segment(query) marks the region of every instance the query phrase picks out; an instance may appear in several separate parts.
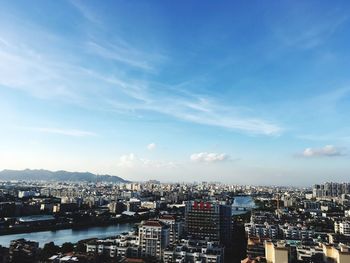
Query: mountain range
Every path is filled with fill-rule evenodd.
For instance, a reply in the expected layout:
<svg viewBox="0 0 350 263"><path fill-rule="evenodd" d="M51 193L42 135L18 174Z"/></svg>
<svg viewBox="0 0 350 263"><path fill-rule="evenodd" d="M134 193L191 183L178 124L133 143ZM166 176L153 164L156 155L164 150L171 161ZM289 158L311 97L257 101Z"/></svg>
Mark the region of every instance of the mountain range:
<svg viewBox="0 0 350 263"><path fill-rule="evenodd" d="M130 182L120 177L116 176L108 175L99 175L88 172L70 172L62 170L58 171L52 171L40 169L33 169L35 170L28 169L23 170L6 170L0 171L0 180L13 180L36 181L40 181L38 180L47 181L73 181L96 182L103 182L123 183Z"/></svg>

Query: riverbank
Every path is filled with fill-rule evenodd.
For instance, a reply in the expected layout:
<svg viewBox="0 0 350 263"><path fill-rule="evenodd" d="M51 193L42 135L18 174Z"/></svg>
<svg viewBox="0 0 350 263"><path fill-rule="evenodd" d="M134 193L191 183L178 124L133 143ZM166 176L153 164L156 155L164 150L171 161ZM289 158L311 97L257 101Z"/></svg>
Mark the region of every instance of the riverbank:
<svg viewBox="0 0 350 263"><path fill-rule="evenodd" d="M40 247L43 247L46 243L53 242L57 245L61 245L66 242L76 243L81 240L84 240L94 238L106 238L130 231L134 230L135 223L119 223L121 224L106 226L102 226L83 228L69 229L65 229L49 231L32 232L17 234L12 234L0 236L0 246L8 247L12 239L13 240L20 239L22 238L38 242Z"/></svg>
<svg viewBox="0 0 350 263"><path fill-rule="evenodd" d="M13 228L0 229L0 236L19 234L31 233L49 231L56 231L68 229L77 230L81 229L85 229L95 227L101 227L114 226L122 224L133 224L138 223L144 220L148 219L148 217L140 217L136 218L130 217L121 218L107 222L97 222L81 224L81 223L70 224L50 225L30 227L26 226L21 227Z"/></svg>

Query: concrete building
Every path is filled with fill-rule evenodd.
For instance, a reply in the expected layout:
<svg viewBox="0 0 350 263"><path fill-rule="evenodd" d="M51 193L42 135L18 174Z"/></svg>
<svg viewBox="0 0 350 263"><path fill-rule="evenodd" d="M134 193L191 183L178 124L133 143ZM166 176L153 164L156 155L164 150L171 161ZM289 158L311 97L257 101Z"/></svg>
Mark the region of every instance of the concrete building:
<svg viewBox="0 0 350 263"><path fill-rule="evenodd" d="M265 248L266 262L269 263L290 263L290 247L286 246L286 244L282 242L277 242L275 245L273 242L269 241L265 241Z"/></svg>
<svg viewBox="0 0 350 263"><path fill-rule="evenodd" d="M257 263L261 262L262 263L266 263L266 259L261 257L253 258L248 257L246 258L242 260L241 259L241 263Z"/></svg>
<svg viewBox="0 0 350 263"><path fill-rule="evenodd" d="M350 210L345 210L344 212L344 216L350 218Z"/></svg>
<svg viewBox="0 0 350 263"><path fill-rule="evenodd" d="M185 212L185 230L188 235L193 238L198 239L208 239L211 241L219 241L223 244L227 244L230 242L232 233L232 209L230 205L224 205L217 202L202 202L190 201L186 203Z"/></svg>
<svg viewBox="0 0 350 263"><path fill-rule="evenodd" d="M324 261L326 262L339 263L349 263L350 261L350 257L349 246L346 246L340 243L338 247L336 247L332 245L323 244Z"/></svg>
<svg viewBox="0 0 350 263"><path fill-rule="evenodd" d="M346 236L350 236L350 222L348 221L345 221L341 222L335 222L334 225L334 229L335 233L338 233Z"/></svg>
<svg viewBox="0 0 350 263"><path fill-rule="evenodd" d="M286 223L285 225L281 225L280 228L283 234L283 238L289 240L300 240L304 239L313 238L314 236L314 230L310 229L306 228L308 227L297 225L291 225Z"/></svg>
<svg viewBox="0 0 350 263"><path fill-rule="evenodd" d="M131 232L132 233L123 234L119 235L112 239L95 240L89 241L86 245L86 251L87 253L107 255L112 258L116 257L120 258L127 257L139 257L141 253L140 252L139 241L138 236Z"/></svg>
<svg viewBox="0 0 350 263"><path fill-rule="evenodd" d="M320 202L316 202L308 200L304 200L306 201L303 201L304 209L307 210L320 210L321 206L321 203Z"/></svg>
<svg viewBox="0 0 350 263"><path fill-rule="evenodd" d="M312 245L308 246L304 245L301 245L296 247L296 259L300 262L321 262L322 259L323 261L323 252L322 247L321 247L317 245Z"/></svg>
<svg viewBox="0 0 350 263"><path fill-rule="evenodd" d="M339 197L343 194L349 194L350 192L350 183L336 183L329 182L322 184L318 185L314 185L313 190L313 196L317 198L326 197Z"/></svg>
<svg viewBox="0 0 350 263"><path fill-rule="evenodd" d="M212 242L201 240L187 240L183 239L177 244L168 246L164 251L163 256L163 263L182 263L189 262L212 263L224 263L224 247L219 244L219 242Z"/></svg>
<svg viewBox="0 0 350 263"><path fill-rule="evenodd" d="M141 202L140 200L135 198L132 198L128 201L127 201L126 205L127 211L137 212L141 206Z"/></svg>
<svg viewBox="0 0 350 263"><path fill-rule="evenodd" d="M40 194L38 194L34 191L28 190L30 191L18 191L18 198L23 198L32 197L38 195Z"/></svg>
<svg viewBox="0 0 350 263"><path fill-rule="evenodd" d="M174 216L170 215L162 215L158 220L168 225L169 227L169 242L170 244L175 242L179 240L183 233L184 223L183 221L176 220L176 218Z"/></svg>
<svg viewBox="0 0 350 263"><path fill-rule="evenodd" d="M251 237L266 238L277 239L279 235L279 227L276 225L271 225L267 223L261 224L250 223L246 223L245 226L245 230L248 236Z"/></svg>
<svg viewBox="0 0 350 263"><path fill-rule="evenodd" d="M264 243L265 243L263 239L256 237L248 237L247 244L247 257L250 259L254 259L260 257L265 257L265 248Z"/></svg>
<svg viewBox="0 0 350 263"><path fill-rule="evenodd" d="M142 223L139 229L139 239L141 250L141 255L145 257L148 256L156 258L157 260L161 260L162 256L162 252L169 244L169 233L170 231L169 226L158 220L150 220Z"/></svg>

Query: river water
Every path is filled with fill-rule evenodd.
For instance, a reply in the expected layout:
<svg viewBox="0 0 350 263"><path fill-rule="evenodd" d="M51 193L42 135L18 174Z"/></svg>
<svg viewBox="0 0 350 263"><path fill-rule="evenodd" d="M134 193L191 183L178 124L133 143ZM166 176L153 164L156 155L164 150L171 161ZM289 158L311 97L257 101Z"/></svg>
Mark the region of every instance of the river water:
<svg viewBox="0 0 350 263"><path fill-rule="evenodd" d="M70 242L74 243L80 240L97 237L98 238L104 238L116 235L125 232L127 232L133 229L134 224L128 223L118 224L118 225L98 227L93 227L81 229L68 229L52 231L48 231L28 233L7 235L0 236L0 245L3 246L8 247L11 240L23 238L34 241L39 242L39 246L43 247L45 243L53 241L57 245L61 245L66 242Z"/></svg>
<svg viewBox="0 0 350 263"><path fill-rule="evenodd" d="M241 215L246 213L257 207L256 206L254 200L251 196L235 196L234 199L234 201L232 205L232 215Z"/></svg>
<svg viewBox="0 0 350 263"><path fill-rule="evenodd" d="M133 229L134 224L130 223L123 223L118 225L98 227L93 227L81 229L68 229L52 231L48 231L28 233L7 235L0 236L0 245L3 246L8 247L11 240L23 238L34 241L39 242L39 246L42 247L47 243L53 241L57 245L61 245L65 242L70 242L74 243L84 239L93 238L104 238L116 235L125 232L127 232ZM236 211L233 209L233 215L237 215L246 213L255 207L254 200L249 196L235 196L233 207L239 207L243 206L247 208L247 211Z"/></svg>

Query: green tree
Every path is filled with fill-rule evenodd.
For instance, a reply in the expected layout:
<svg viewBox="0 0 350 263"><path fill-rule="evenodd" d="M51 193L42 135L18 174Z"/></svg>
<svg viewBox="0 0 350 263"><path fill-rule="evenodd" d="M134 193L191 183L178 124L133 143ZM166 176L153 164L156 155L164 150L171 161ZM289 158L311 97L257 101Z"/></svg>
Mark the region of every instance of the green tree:
<svg viewBox="0 0 350 263"><path fill-rule="evenodd" d="M64 253L72 252L74 249L74 244L70 242L66 242L64 243L63 243L61 248L61 252Z"/></svg>
<svg viewBox="0 0 350 263"><path fill-rule="evenodd" d="M52 256L52 255L57 254L60 250L59 246L57 246L53 243L55 242L48 242L50 243L46 243L40 253L40 258L41 260L45 260Z"/></svg>
<svg viewBox="0 0 350 263"><path fill-rule="evenodd" d="M85 246L84 242L78 242L74 250L75 252L79 252L83 253L86 252L86 244Z"/></svg>

